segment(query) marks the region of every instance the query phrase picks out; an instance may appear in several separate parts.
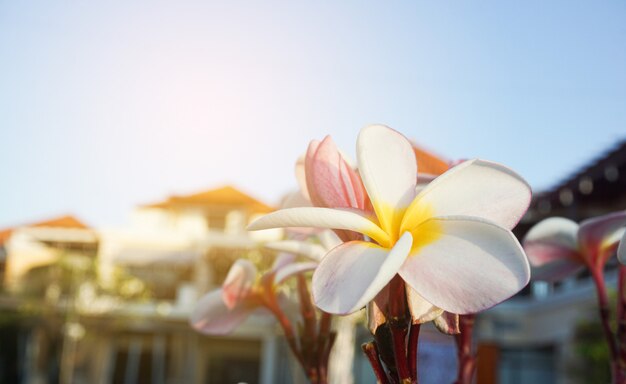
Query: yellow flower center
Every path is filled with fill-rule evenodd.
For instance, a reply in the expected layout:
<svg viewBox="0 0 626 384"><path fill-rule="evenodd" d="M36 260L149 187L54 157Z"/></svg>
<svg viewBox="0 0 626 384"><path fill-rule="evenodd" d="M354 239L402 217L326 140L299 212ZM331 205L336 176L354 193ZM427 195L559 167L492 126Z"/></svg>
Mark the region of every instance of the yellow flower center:
<svg viewBox="0 0 626 384"><path fill-rule="evenodd" d="M402 235L406 232L410 232L413 238L413 242L410 254L414 254L425 246L439 239L442 235L443 228L439 222L430 219L434 217L434 210L431 205L419 201L415 201L407 208L398 208L383 204L378 204L376 211L378 215L381 228L388 234L389 240L387 244L379 244L387 248L392 248Z"/></svg>

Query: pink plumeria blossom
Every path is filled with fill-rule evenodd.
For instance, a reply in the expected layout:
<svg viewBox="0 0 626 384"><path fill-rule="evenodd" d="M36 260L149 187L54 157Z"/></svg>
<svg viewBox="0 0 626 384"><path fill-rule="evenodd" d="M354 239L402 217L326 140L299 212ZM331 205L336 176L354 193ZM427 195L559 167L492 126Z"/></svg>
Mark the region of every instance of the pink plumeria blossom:
<svg viewBox="0 0 626 384"><path fill-rule="evenodd" d="M404 136L385 126L376 125L363 128L357 142L357 162L360 176L374 211L371 215L354 209L308 207L279 210L253 222L248 229L256 230L280 227L315 227L347 230L364 234L369 241L349 241L334 248L324 257L313 276L313 295L318 307L329 313L344 314L356 311L372 300L397 274L422 298L436 307L455 313L473 313L494 305L516 293L528 283L529 266L521 247L509 229L516 224L527 209L530 199L530 188L522 178L506 167L482 160L470 160L456 166L433 181L417 194L416 189L417 164L411 144Z"/></svg>
<svg viewBox="0 0 626 384"><path fill-rule="evenodd" d="M626 211L621 211L586 220L579 225L573 221L565 218L556 217L545 219L531 228L524 240L524 247L533 268L532 275L534 280L556 281L576 273L586 266L593 271L601 272L608 259L614 254L624 227L626 223Z"/></svg>
<svg viewBox="0 0 626 384"><path fill-rule="evenodd" d="M259 278L257 268L247 259L238 259L231 268L221 288L208 293L199 300L190 318L190 323L193 328L202 333L216 335L229 334L253 313L261 308L268 297L275 298L273 290L286 279L299 273L313 270L317 264L312 262L294 263L295 255L282 254L278 257L270 270Z"/></svg>

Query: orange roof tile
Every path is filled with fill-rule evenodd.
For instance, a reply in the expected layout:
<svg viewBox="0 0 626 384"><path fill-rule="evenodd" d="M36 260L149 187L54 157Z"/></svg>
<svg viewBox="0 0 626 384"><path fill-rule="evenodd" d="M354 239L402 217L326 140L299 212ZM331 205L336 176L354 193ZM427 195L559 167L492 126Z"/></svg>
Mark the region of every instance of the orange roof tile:
<svg viewBox="0 0 626 384"><path fill-rule="evenodd" d="M418 168L418 173L426 173L435 175L439 175L447 171L450 166L448 161L427 151L413 143L412 144L417 162Z"/></svg>
<svg viewBox="0 0 626 384"><path fill-rule="evenodd" d="M236 206L247 206L253 211L259 213L273 212L274 208L259 201L231 186L224 186L224 187L184 196L172 196L163 202L145 205L145 207L164 208L169 208L182 205L213 205Z"/></svg>
<svg viewBox="0 0 626 384"><path fill-rule="evenodd" d="M14 230L19 227L46 227L65 228L69 228L88 229L89 227L85 224L74 217L69 215L63 216L39 222L22 225L11 228L7 228L0 231L0 245L4 244L9 238Z"/></svg>

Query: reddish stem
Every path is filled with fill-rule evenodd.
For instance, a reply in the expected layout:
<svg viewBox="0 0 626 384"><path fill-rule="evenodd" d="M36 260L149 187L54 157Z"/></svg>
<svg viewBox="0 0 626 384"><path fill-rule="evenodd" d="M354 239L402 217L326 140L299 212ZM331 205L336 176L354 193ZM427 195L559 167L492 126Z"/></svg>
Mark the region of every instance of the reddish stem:
<svg viewBox="0 0 626 384"><path fill-rule="evenodd" d="M407 300L405 283L398 274L389 283L388 303L389 311L388 321L393 347L394 360L399 382L403 384L408 383L417 383L417 379L412 377L408 362L407 343L407 338L411 322L407 312Z"/></svg>
<svg viewBox="0 0 626 384"><path fill-rule="evenodd" d="M610 311L604 277L602 269L596 268L591 270L592 277L595 284L598 300L599 313L603 331L609 350L609 354L612 374L614 383L619 383L619 376L618 353L617 342L616 344L615 336L610 326Z"/></svg>
<svg viewBox="0 0 626 384"><path fill-rule="evenodd" d="M617 370L618 370L616 380L619 383L626 382L626 266L620 264L618 279L618 292L617 319L618 323L617 334L618 351Z"/></svg>
<svg viewBox="0 0 626 384"><path fill-rule="evenodd" d="M319 330L317 340L317 349L319 365L320 377L327 377L327 367L331 349L334 343L335 335L331 330L332 315L326 312L322 312L320 320Z"/></svg>
<svg viewBox="0 0 626 384"><path fill-rule="evenodd" d="M379 354L378 349L375 342L371 342L365 343L361 346L364 353L368 359L377 379L377 384L391 384L391 383L385 371L379 358Z"/></svg>
<svg viewBox="0 0 626 384"><path fill-rule="evenodd" d="M265 307L272 312L272 313L278 321L285 335L285 337L290 348L303 368L306 366L302 355L298 346L294 330L288 317L284 314L277 301L276 296L274 291L269 291L271 292L262 296L262 301Z"/></svg>
<svg viewBox="0 0 626 384"><path fill-rule="evenodd" d="M307 365L304 368L312 382L317 382L320 376L319 369L319 354L317 349L319 346L317 342L318 338L316 333L317 324L315 310L311 298L306 280L303 274L297 274L297 287L299 298L301 314L304 328L300 335L300 347L303 358Z"/></svg>
<svg viewBox="0 0 626 384"><path fill-rule="evenodd" d="M413 383L408 365L407 356L407 347L406 343L407 333L407 329L401 327L391 326L392 337L394 354L398 376L400 383Z"/></svg>
<svg viewBox="0 0 626 384"><path fill-rule="evenodd" d="M301 313L304 324L304 328L308 338L312 341L316 339L315 337L316 331L316 321L315 308L312 302L305 277L301 274L298 274L297 277L298 289L300 304Z"/></svg>
<svg viewBox="0 0 626 384"><path fill-rule="evenodd" d="M265 289L261 297L261 301L275 316L282 328L290 348L312 384L327 384L327 369L329 356L334 342L334 334L331 330L332 314L322 313L319 323L319 330L315 307L312 302L307 282L303 275L297 275L298 291L302 321L302 330L297 338L291 323L280 307L274 289Z"/></svg>
<svg viewBox="0 0 626 384"><path fill-rule="evenodd" d="M415 379L415 382L417 382L417 368L418 350L418 346L419 334L421 326L420 324L412 324L410 328L409 334L408 351L408 360L411 377Z"/></svg>
<svg viewBox="0 0 626 384"><path fill-rule="evenodd" d="M472 350L473 331L475 320L475 314L471 314L467 315L459 315L459 326L460 334L455 335L455 339L457 347L458 367L458 374L455 384L471 384L475 373L476 363L476 357Z"/></svg>

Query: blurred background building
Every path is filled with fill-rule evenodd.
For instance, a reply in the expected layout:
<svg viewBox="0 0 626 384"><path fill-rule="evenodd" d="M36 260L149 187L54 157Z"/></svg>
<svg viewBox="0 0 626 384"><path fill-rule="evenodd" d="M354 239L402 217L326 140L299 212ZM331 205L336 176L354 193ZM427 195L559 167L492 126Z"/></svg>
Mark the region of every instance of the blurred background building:
<svg viewBox="0 0 626 384"><path fill-rule="evenodd" d="M71 216L9 229L0 233L3 279L0 326L2 348L0 352L0 382L29 383L212 383L248 382L275 383L290 382L289 361L278 342L274 322L263 316L255 316L228 338L202 336L189 327L188 318L198 296L220 285L231 265L237 258L246 257L261 265L271 263L273 254L258 247L258 240L280 236L281 232L266 231L253 238L244 228L256 215L269 213L273 209L231 186L187 196L174 196L162 202L141 206L133 212L131 224L126 228L94 230Z"/></svg>

